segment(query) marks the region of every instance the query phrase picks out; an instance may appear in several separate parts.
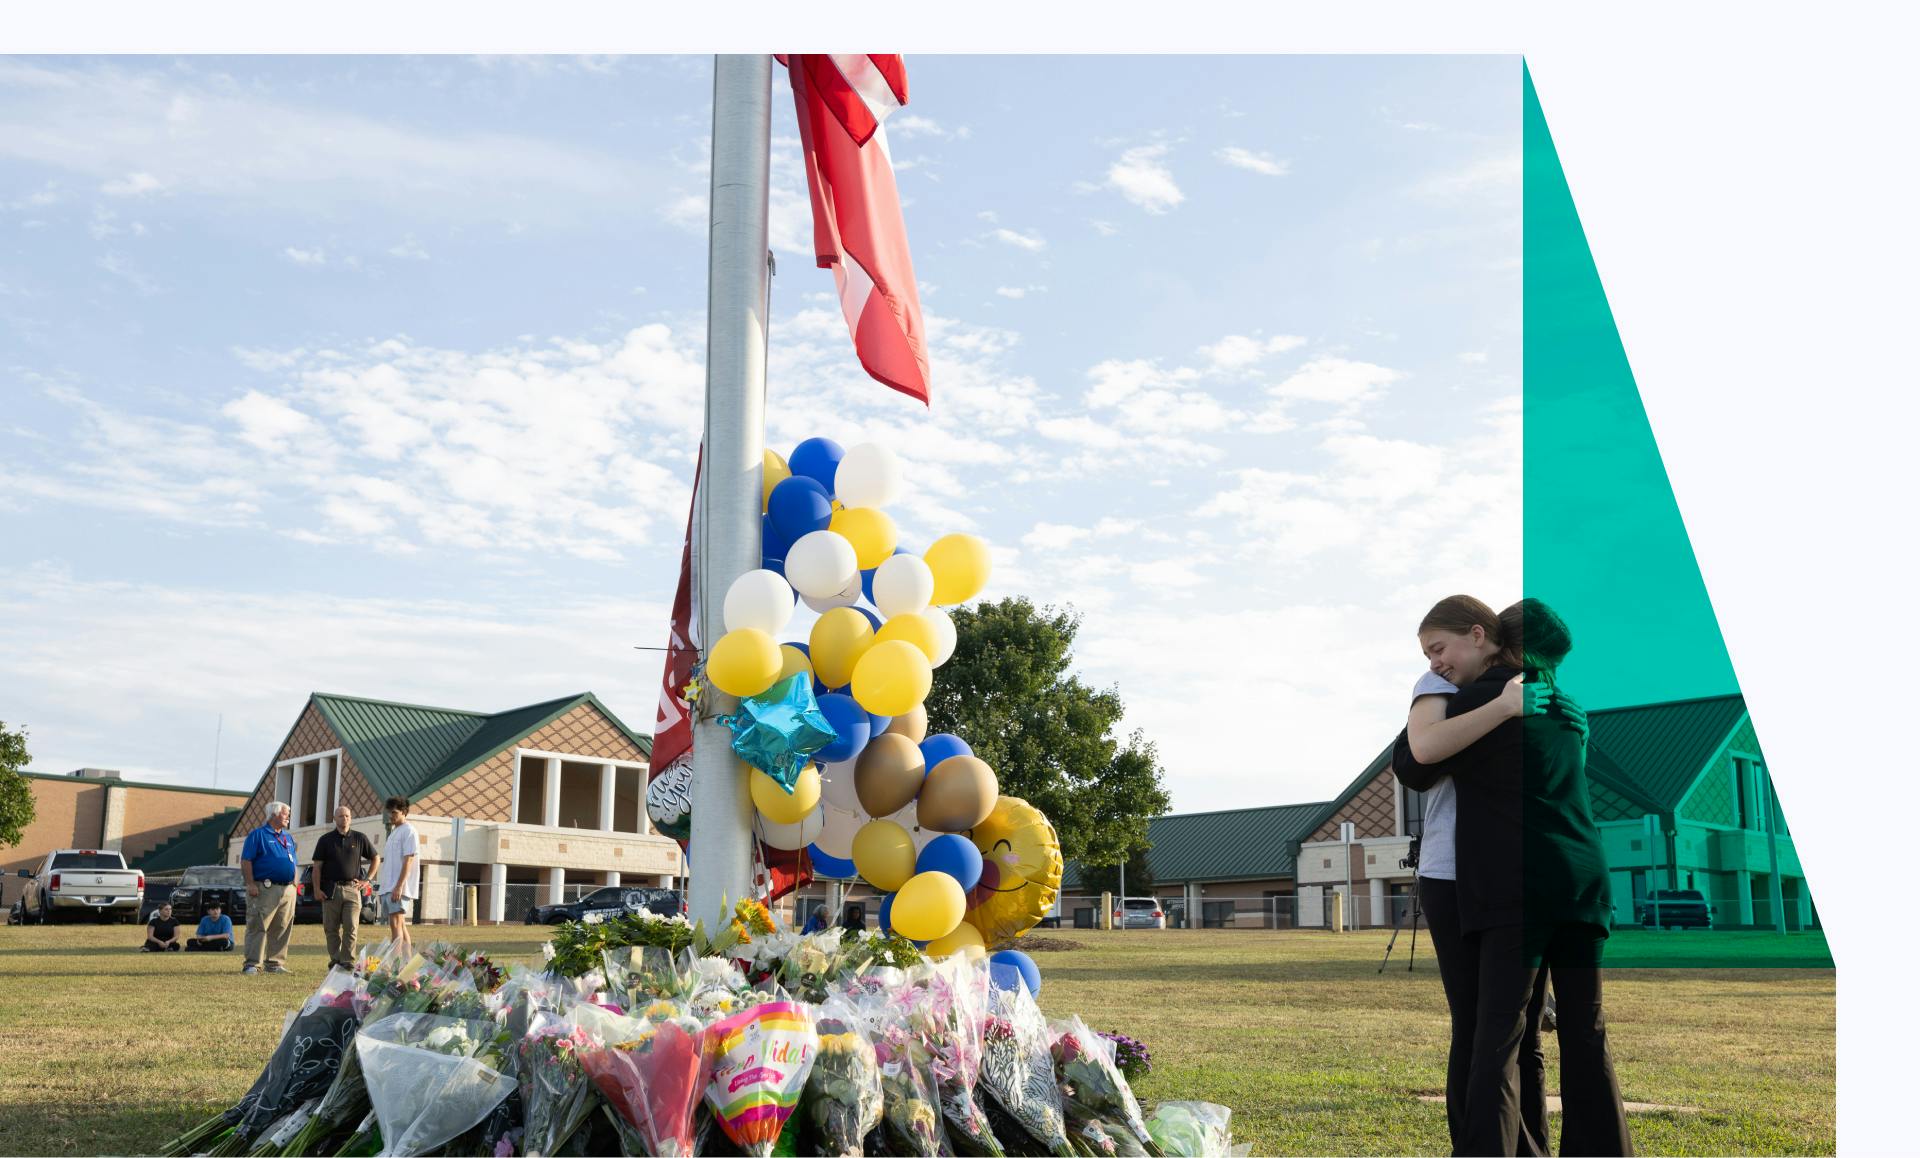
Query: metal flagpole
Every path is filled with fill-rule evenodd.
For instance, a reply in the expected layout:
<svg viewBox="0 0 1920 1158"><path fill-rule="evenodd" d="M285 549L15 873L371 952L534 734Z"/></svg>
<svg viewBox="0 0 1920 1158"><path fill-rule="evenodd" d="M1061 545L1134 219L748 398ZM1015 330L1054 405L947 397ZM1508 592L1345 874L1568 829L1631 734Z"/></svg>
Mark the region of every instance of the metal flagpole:
<svg viewBox="0 0 1920 1158"><path fill-rule="evenodd" d="M760 565L761 468L763 459L771 65L769 55L717 55L715 59L711 191L706 415L694 572L702 646L709 651L724 633L723 601L732 580ZM736 709L737 701L704 684L693 725L688 917L711 922L719 917L723 901L750 896L752 807L745 778L716 717Z"/></svg>

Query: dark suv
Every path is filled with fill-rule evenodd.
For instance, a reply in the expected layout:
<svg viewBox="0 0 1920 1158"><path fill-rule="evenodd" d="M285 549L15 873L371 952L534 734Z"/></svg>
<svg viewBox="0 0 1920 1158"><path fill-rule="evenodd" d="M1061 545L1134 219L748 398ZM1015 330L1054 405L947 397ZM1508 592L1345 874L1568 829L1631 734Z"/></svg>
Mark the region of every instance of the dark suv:
<svg viewBox="0 0 1920 1158"><path fill-rule="evenodd" d="M557 925L568 921L601 920L631 912L649 912L661 916L674 916L683 912L682 896L678 890L654 887L608 886L589 893L572 903L534 907L528 911L526 924Z"/></svg>
<svg viewBox="0 0 1920 1158"><path fill-rule="evenodd" d="M313 867L309 864L301 870L297 891L295 910L295 923L322 923L322 902L313 886ZM378 907L374 896L370 891L362 900L359 920L360 924L373 924L379 922ZM417 917L418 908L416 903L415 912Z"/></svg>
<svg viewBox="0 0 1920 1158"><path fill-rule="evenodd" d="M219 903L223 913L237 926L245 924L247 912L247 892L242 871L237 867L210 865L190 867L183 871L180 881L164 899L173 906L173 919L188 924L197 924L211 904Z"/></svg>
<svg viewBox="0 0 1920 1158"><path fill-rule="evenodd" d="M1714 909L1699 890L1655 890L1649 893L1641 908L1641 925L1646 928L1711 928Z"/></svg>

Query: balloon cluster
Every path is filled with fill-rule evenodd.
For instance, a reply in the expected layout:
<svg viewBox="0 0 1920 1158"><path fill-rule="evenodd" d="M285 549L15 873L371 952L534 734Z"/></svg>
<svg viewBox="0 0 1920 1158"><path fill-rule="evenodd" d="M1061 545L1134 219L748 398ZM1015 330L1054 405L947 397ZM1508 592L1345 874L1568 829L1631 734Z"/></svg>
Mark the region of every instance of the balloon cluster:
<svg viewBox="0 0 1920 1158"><path fill-rule="evenodd" d="M750 786L763 842L780 849L808 849L817 876L845 879L858 874L883 893L881 925L941 953L1019 933L1039 918L1023 914L1042 890L1020 899L1023 912L1009 917L1000 894L1018 892L1028 873L1052 871L1042 909L1051 904L1060 865L1057 841L1046 819L1021 800L1000 797L996 774L957 736L927 733L926 699L934 670L952 657L957 634L946 608L973 598L986 586L992 565L987 544L975 535L947 534L918 555L900 549L896 526L883 508L900 497L904 471L893 452L872 442L844 450L829 438L810 438L785 459L767 450L763 468L762 566L731 584L722 611L727 632L708 653L705 678L716 688L744 699L788 700L809 682L818 717L791 703L783 716L797 760L754 759ZM819 614L804 642L780 642L800 601ZM1002 829L1024 828L1025 861L1009 839L980 843L997 822ZM806 737L822 717L833 734L823 745ZM744 742L749 712L736 725ZM742 755L760 750L735 742Z"/></svg>

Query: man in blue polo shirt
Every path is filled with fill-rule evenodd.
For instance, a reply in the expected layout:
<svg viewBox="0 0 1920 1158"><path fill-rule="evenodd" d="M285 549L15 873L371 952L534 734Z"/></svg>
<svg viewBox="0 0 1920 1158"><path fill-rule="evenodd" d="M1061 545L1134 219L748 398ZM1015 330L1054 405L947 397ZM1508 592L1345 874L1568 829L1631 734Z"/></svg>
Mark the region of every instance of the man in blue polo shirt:
<svg viewBox="0 0 1920 1158"><path fill-rule="evenodd" d="M285 963L294 918L297 893L294 883L297 875L294 840L289 831L291 808L285 801L269 804L267 822L248 834L241 853L241 867L247 883L249 903L243 974L269 973L288 973Z"/></svg>

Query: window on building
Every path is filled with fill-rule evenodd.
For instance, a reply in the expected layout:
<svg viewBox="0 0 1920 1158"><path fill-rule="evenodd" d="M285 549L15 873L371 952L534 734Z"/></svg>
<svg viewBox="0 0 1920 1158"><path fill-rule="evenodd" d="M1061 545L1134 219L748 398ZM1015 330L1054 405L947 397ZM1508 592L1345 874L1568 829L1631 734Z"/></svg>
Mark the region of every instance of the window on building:
<svg viewBox="0 0 1920 1158"><path fill-rule="evenodd" d="M1736 811L1735 826L1745 830L1757 827L1752 821L1755 814L1754 797L1750 761L1735 757L1731 762L1734 781Z"/></svg>
<svg viewBox="0 0 1920 1158"><path fill-rule="evenodd" d="M1424 801L1425 793L1402 786L1402 815L1403 829L1401 835L1418 838L1422 835L1424 823Z"/></svg>

